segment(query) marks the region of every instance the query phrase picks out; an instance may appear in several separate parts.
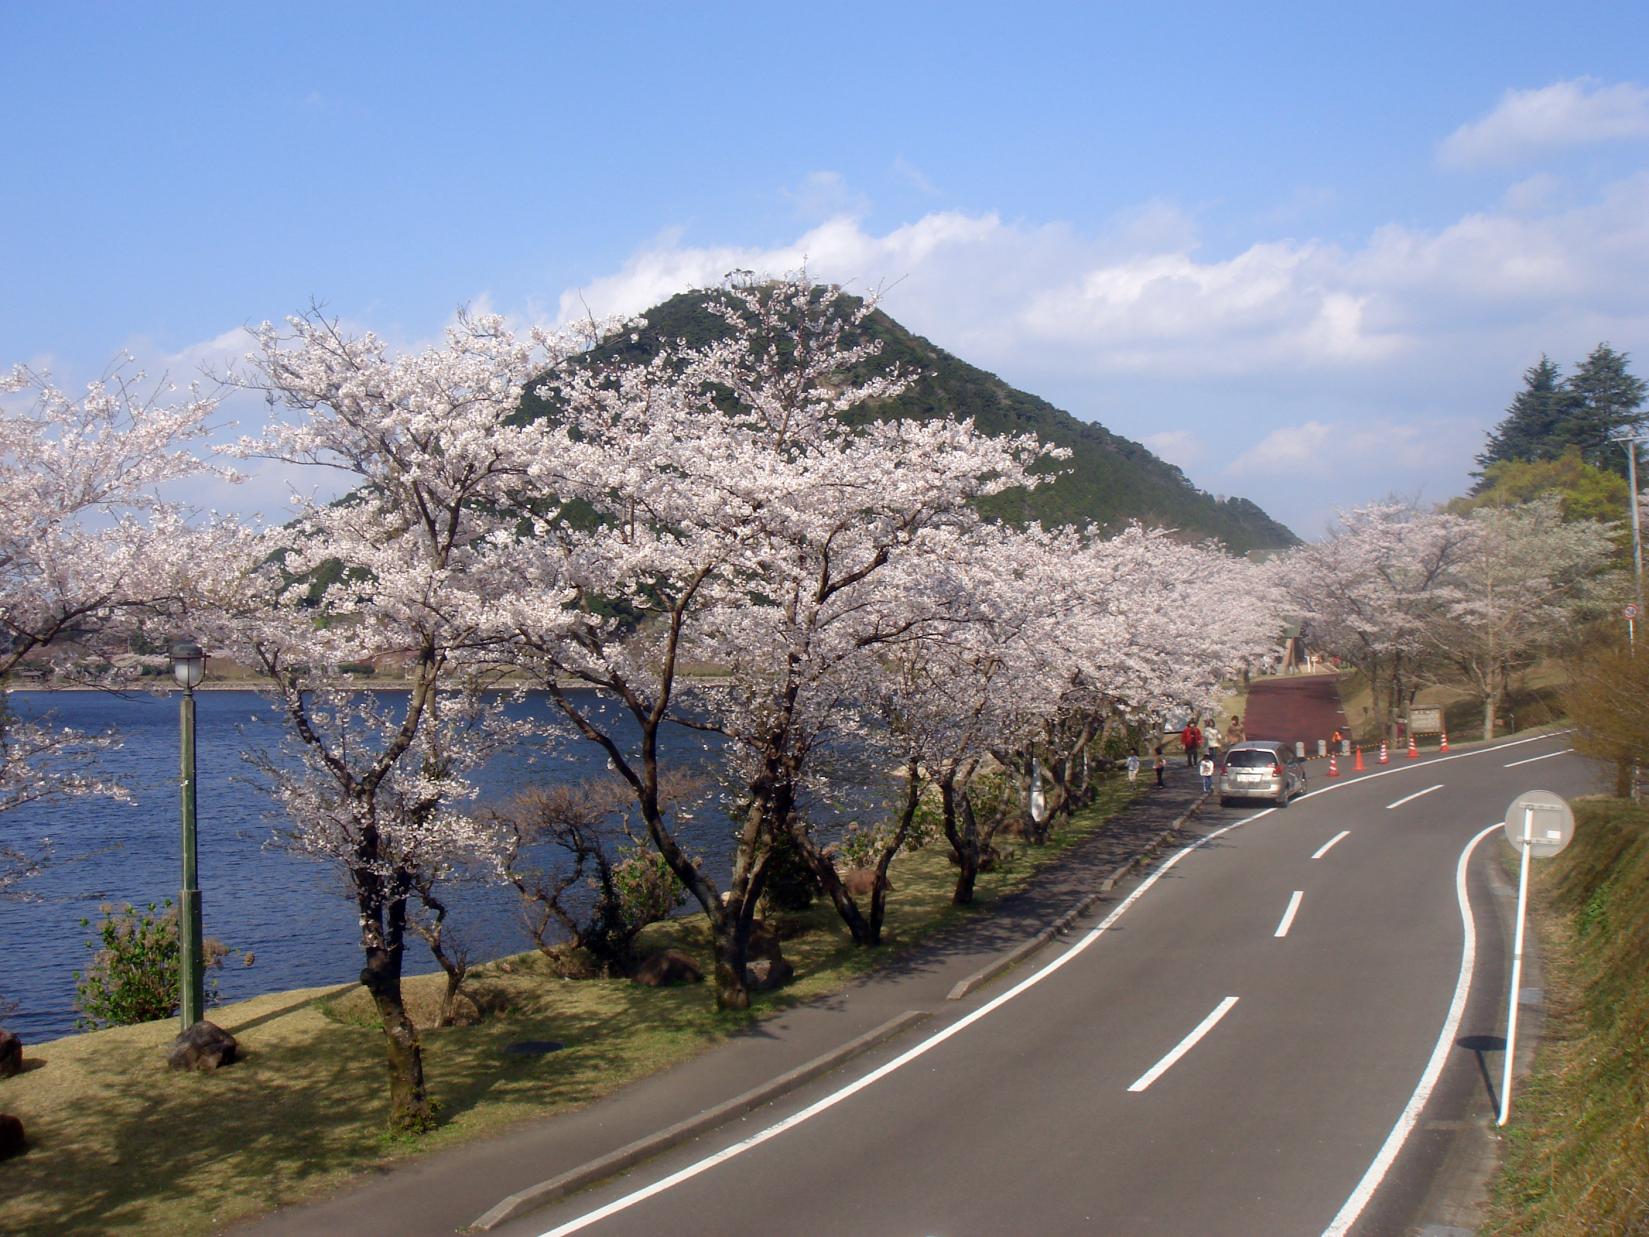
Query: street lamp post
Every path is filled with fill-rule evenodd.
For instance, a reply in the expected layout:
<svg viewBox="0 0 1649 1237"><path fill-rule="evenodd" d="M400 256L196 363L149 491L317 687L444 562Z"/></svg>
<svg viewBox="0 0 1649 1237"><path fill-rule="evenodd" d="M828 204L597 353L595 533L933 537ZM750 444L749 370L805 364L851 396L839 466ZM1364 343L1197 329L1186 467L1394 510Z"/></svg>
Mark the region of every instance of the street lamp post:
<svg viewBox="0 0 1649 1237"><path fill-rule="evenodd" d="M204 1017L204 989L201 903L197 871L196 826L195 689L204 675L205 656L200 646L191 641L177 641L170 648L174 676L183 690L180 708L181 763L180 768L182 874L178 913L180 956L180 1021L184 1032Z"/></svg>
<svg viewBox="0 0 1649 1237"><path fill-rule="evenodd" d="M1635 594L1638 616L1643 616L1645 599L1644 595L1641 517L1637 481L1637 448L1642 436L1623 436L1620 440L1627 453L1628 471L1629 501L1632 533Z"/></svg>

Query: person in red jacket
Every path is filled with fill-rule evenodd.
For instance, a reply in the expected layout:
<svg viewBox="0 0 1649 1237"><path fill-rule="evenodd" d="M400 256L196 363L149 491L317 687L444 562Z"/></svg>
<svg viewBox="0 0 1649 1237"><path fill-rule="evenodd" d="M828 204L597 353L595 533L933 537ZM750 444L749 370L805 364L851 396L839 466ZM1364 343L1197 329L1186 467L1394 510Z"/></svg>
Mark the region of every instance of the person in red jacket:
<svg viewBox="0 0 1649 1237"><path fill-rule="evenodd" d="M1187 759L1187 767L1193 768L1197 767L1203 735L1194 720L1189 722L1181 733L1181 738Z"/></svg>

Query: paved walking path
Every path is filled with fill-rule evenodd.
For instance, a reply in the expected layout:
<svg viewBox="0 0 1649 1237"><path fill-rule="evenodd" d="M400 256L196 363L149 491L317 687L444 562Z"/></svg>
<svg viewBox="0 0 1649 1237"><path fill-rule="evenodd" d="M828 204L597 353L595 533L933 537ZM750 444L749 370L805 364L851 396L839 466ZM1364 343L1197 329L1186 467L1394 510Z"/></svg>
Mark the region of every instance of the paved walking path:
<svg viewBox="0 0 1649 1237"><path fill-rule="evenodd" d="M1315 755L1317 739L1328 741L1337 727L1349 736L1350 730L1339 694L1338 675L1325 673L1295 675L1253 681L1249 686L1244 721L1245 735L1248 740L1275 740L1287 743L1305 742L1308 755Z"/></svg>
<svg viewBox="0 0 1649 1237"><path fill-rule="evenodd" d="M954 926L840 992L766 1017L746 1032L684 1064L629 1086L584 1109L514 1127L500 1135L396 1165L321 1202L288 1208L230 1230L245 1237L289 1237L319 1233L448 1233L465 1229L500 1201L725 1103L872 1032L904 1012L958 1013L997 991L998 983L981 983L985 997L948 1001L953 989L1007 958L1108 885L1120 867L1153 851L1167 830L1200 802L1200 784L1192 771L1170 767L1167 787L1150 791L1121 815L1038 874L1032 887L1005 898L994 913ZM1121 899L1132 879L1102 900Z"/></svg>

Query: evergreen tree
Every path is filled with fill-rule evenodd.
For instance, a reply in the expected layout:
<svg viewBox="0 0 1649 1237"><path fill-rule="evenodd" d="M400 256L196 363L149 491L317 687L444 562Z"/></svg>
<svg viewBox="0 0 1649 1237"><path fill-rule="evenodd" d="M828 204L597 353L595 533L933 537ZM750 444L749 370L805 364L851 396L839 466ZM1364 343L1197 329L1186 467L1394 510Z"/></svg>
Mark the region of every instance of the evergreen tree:
<svg viewBox="0 0 1649 1237"><path fill-rule="evenodd" d="M1565 383L1571 405L1561 427L1563 443L1577 446L1588 463L1617 472L1624 472L1624 455L1618 446L1608 440L1610 435L1621 431L1640 432L1648 418L1643 410L1647 384L1627 370L1628 354L1618 352L1601 342Z"/></svg>
<svg viewBox="0 0 1649 1237"><path fill-rule="evenodd" d="M1557 458L1567 441L1560 431L1571 416L1574 397L1562 379L1560 368L1543 353L1539 362L1525 371L1525 385L1508 407L1506 416L1491 434L1485 451L1476 457L1476 462L1483 471L1471 493L1480 494L1492 484L1486 471L1493 465L1507 461Z"/></svg>

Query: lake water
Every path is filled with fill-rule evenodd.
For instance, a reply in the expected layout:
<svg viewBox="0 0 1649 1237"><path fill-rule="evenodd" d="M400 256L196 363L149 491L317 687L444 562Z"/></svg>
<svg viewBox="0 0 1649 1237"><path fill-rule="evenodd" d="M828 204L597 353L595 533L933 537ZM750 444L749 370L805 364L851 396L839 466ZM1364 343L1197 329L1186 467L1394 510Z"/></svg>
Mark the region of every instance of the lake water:
<svg viewBox="0 0 1649 1237"><path fill-rule="evenodd" d="M0 938L5 947L0 996L19 1008L0 1015L0 1023L32 1043L76 1031L72 972L90 960L82 918L97 922L101 903L144 905L177 896L181 868L178 794L179 728L177 696L114 697L97 693L13 692L8 698L15 712L32 718L49 711L61 725L89 731L118 730L123 745L103 755L102 772L128 786L136 802L125 804L97 798L31 806L0 816L5 839L19 846L50 835L60 861L21 887L29 901L0 900ZM265 698L251 691L204 691L197 694L197 830L204 933L255 957L251 968L232 957L210 974L225 1002L280 989L355 981L361 965L355 907L334 867L269 846L276 823L270 800L252 779L242 753L281 742L280 721ZM450 926L481 960L530 948L511 887L466 884L446 888ZM588 743L570 739L552 751L517 752L494 759L482 780L484 801L498 800L529 784L582 780L606 769L605 755ZM889 784L862 748L835 753L830 801L810 804L811 817L828 827L879 813ZM700 732L668 727L661 737L661 761L714 776L721 770L721 749ZM732 831L724 814L705 810L688 840L718 884L725 880ZM435 969L425 945L409 936L406 961L409 974ZM537 717L549 717L554 708L540 696L511 707Z"/></svg>

